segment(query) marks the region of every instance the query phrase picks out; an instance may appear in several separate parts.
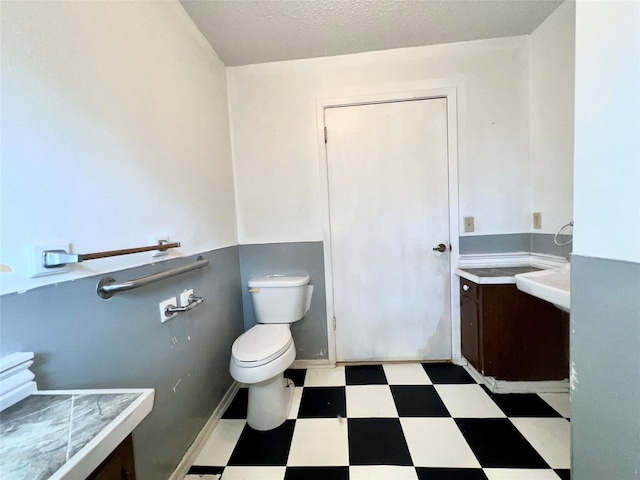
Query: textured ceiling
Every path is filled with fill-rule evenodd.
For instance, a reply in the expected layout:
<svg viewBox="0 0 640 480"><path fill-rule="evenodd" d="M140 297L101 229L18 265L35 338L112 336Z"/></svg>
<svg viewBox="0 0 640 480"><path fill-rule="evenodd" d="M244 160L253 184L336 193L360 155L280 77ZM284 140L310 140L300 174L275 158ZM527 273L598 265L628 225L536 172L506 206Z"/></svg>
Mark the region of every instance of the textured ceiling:
<svg viewBox="0 0 640 480"><path fill-rule="evenodd" d="M231 0L181 0L182 5L225 64L229 66L326 56L490 38L529 34L538 26L561 4L561 0Z"/></svg>

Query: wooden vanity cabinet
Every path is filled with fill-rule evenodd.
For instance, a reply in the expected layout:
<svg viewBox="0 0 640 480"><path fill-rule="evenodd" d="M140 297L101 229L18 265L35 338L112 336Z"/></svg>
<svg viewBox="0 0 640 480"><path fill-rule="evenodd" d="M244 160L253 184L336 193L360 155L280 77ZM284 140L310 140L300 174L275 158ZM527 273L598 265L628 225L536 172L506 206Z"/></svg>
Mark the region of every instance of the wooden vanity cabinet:
<svg viewBox="0 0 640 480"><path fill-rule="evenodd" d="M100 466L95 469L92 474L88 476L86 480L135 480L135 472L132 437L130 434L103 462Z"/></svg>
<svg viewBox="0 0 640 480"><path fill-rule="evenodd" d="M514 284L480 285L461 277L460 281L462 354L482 375L494 377L498 380L525 381L562 380L568 378L569 363L569 328L568 315L549 303L520 291Z"/></svg>

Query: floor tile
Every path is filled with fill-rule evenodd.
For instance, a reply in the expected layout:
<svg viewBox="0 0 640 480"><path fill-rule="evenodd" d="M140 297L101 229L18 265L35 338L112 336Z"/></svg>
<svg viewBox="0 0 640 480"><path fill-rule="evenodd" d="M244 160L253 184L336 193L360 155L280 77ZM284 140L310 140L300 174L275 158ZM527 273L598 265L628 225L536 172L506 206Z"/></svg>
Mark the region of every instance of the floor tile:
<svg viewBox="0 0 640 480"><path fill-rule="evenodd" d="M494 418L489 419L483 418L459 418L455 421L481 465L486 468L550 468L542 458L508 419Z"/></svg>
<svg viewBox="0 0 640 480"><path fill-rule="evenodd" d="M435 389L453 418L504 418L505 414L498 407L487 393L482 389L480 385L475 384L473 385L434 385Z"/></svg>
<svg viewBox="0 0 640 480"><path fill-rule="evenodd" d="M288 419L294 419L298 416L301 403L302 393L303 391L303 387L295 387L292 402Z"/></svg>
<svg viewBox="0 0 640 480"><path fill-rule="evenodd" d="M398 417L398 413L390 389L388 385L356 385L356 386L346 386L347 417L352 418L396 417Z"/></svg>
<svg viewBox="0 0 640 480"><path fill-rule="evenodd" d="M272 430L264 432L254 430L247 425L244 429L232 454L228 464L232 466L285 466L287 461L292 437L295 424L295 420L286 420L284 424Z"/></svg>
<svg viewBox="0 0 640 480"><path fill-rule="evenodd" d="M216 426L211 435L204 445L201 451L195 460L194 465L201 466L223 466L227 464L237 442L246 424L246 420L230 419L221 419Z"/></svg>
<svg viewBox="0 0 640 480"><path fill-rule="evenodd" d="M285 474L285 467L226 467L223 473L221 480L284 480Z"/></svg>
<svg viewBox="0 0 640 480"><path fill-rule="evenodd" d="M246 419L247 413L248 392L248 388L240 388L229 406L223 415L221 419Z"/></svg>
<svg viewBox="0 0 640 480"><path fill-rule="evenodd" d="M349 468L349 480L418 480L415 468L406 466L353 466Z"/></svg>
<svg viewBox="0 0 640 480"><path fill-rule="evenodd" d="M554 469L555 472L561 480L571 480L571 473L570 469Z"/></svg>
<svg viewBox="0 0 640 480"><path fill-rule="evenodd" d="M569 393L540 393L539 396L552 407L561 415L566 418L569 418L571 415L571 409L570 398Z"/></svg>
<svg viewBox="0 0 640 480"><path fill-rule="evenodd" d="M308 369L305 378L305 387L312 386L345 386L345 366L337 366L334 368L318 368Z"/></svg>
<svg viewBox="0 0 640 480"><path fill-rule="evenodd" d="M542 470L538 469L486 469L484 470L488 480L559 480L558 475L553 470L549 469Z"/></svg>
<svg viewBox="0 0 640 480"><path fill-rule="evenodd" d="M382 365L361 365L357 366L345 366L346 385L372 385L387 384L387 380Z"/></svg>
<svg viewBox="0 0 640 480"><path fill-rule="evenodd" d="M291 444L287 466L349 466L347 420L343 418L339 419L335 418L323 419L297 419Z"/></svg>
<svg viewBox="0 0 640 480"><path fill-rule="evenodd" d="M420 363L409 363L405 364L384 364L383 369L389 385L426 385L431 384L431 381Z"/></svg>
<svg viewBox="0 0 640 480"><path fill-rule="evenodd" d="M402 417L449 417L450 415L447 409L435 389L432 385L391 385L391 390L399 416Z"/></svg>
<svg viewBox="0 0 640 480"><path fill-rule="evenodd" d="M560 417L561 415L546 402L536 394L492 394L491 398L508 417Z"/></svg>
<svg viewBox="0 0 640 480"><path fill-rule="evenodd" d="M325 418L346 417L346 410L345 387L314 387L308 388L304 387L302 394L301 403L299 413L299 418Z"/></svg>
<svg viewBox="0 0 640 480"><path fill-rule="evenodd" d="M347 466L340 466L338 467L288 467L285 476L285 480L349 480L349 470Z"/></svg>
<svg viewBox="0 0 640 480"><path fill-rule="evenodd" d="M411 459L399 420L386 418L377 418L373 419L348 419L349 437L349 455L350 465L389 465L412 466Z"/></svg>
<svg viewBox="0 0 640 480"><path fill-rule="evenodd" d="M570 423L563 418L510 418L511 421L527 440L537 451L548 464L553 468L566 469L570 468Z"/></svg>
<svg viewBox="0 0 640 480"><path fill-rule="evenodd" d="M401 418L400 420L413 463L417 467L469 468L479 468L480 464L472 452L455 422L450 418Z"/></svg>
<svg viewBox="0 0 640 480"><path fill-rule="evenodd" d="M417 467L416 469L419 479L420 480L488 480L482 469L456 469L434 468L429 468Z"/></svg>
<svg viewBox="0 0 640 480"><path fill-rule="evenodd" d="M474 384L476 383L463 367L451 364L434 364L424 363L422 365L433 384Z"/></svg>
<svg viewBox="0 0 640 480"><path fill-rule="evenodd" d="M303 387L307 369L287 369L284 373L284 378L290 379L295 383L296 387Z"/></svg>

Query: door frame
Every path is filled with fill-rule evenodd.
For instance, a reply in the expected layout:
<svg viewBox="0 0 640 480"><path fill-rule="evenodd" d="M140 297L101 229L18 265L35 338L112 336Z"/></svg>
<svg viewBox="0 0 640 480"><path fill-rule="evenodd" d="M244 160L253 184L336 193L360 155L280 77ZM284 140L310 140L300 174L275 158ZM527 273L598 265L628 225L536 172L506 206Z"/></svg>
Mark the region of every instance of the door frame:
<svg viewBox="0 0 640 480"><path fill-rule="evenodd" d="M449 224L449 238L451 249L449 257L450 291L451 360L455 363L461 360L460 317L459 290L455 270L459 253L459 230L458 166L457 103L457 91L455 87L443 87L423 89L412 91L387 93L347 97L320 99L316 101L316 113L322 220L323 224L323 242L325 277L327 322L328 360L331 365L336 365L336 339L334 325L335 314L334 307L329 187L327 151L325 141L325 109L381 103L442 98L447 99L447 138L448 172Z"/></svg>

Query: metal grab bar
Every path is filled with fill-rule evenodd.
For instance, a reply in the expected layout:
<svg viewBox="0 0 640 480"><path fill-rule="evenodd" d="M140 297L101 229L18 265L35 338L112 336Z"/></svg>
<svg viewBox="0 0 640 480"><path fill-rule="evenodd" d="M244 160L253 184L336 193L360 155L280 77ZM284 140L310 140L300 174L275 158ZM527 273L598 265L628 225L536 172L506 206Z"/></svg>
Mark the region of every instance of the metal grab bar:
<svg viewBox="0 0 640 480"><path fill-rule="evenodd" d="M187 306L179 307L172 305L168 305L165 310L165 315L170 316L171 314L185 312L189 311L198 306L204 302L204 297L197 297L192 294L189 297Z"/></svg>
<svg viewBox="0 0 640 480"><path fill-rule="evenodd" d="M77 254L69 253L63 250L47 250L42 253L43 268L57 268L72 263L80 263L84 261L115 256L159 250L164 251L170 248L176 248L181 246L180 242L166 243L160 241L157 245L142 247L109 251L100 252L88 254Z"/></svg>
<svg viewBox="0 0 640 480"><path fill-rule="evenodd" d="M185 265L128 281L117 283L113 277L105 277L100 280L97 285L97 294L104 299L108 299L118 292L130 290L144 286L184 273L203 267L209 264L209 260L204 259L200 255L196 261Z"/></svg>

